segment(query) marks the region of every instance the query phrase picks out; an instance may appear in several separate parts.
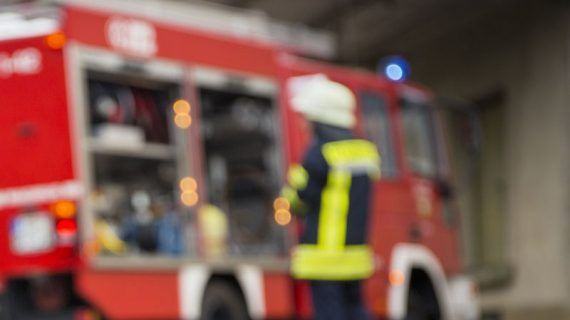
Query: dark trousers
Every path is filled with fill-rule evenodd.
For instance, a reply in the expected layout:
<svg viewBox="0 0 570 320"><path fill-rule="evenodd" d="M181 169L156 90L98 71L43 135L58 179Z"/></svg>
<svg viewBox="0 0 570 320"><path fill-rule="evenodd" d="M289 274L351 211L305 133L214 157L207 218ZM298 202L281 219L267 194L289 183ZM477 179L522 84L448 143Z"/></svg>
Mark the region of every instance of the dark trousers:
<svg viewBox="0 0 570 320"><path fill-rule="evenodd" d="M361 281L311 281L310 284L313 303L314 315L314 320L366 320L371 319L363 304L361 292Z"/></svg>

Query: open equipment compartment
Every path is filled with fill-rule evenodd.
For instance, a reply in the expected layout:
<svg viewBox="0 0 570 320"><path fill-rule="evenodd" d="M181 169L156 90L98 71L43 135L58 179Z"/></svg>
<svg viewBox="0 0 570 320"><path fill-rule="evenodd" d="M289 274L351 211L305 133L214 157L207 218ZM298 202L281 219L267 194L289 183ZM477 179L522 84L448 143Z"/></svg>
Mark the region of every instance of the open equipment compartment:
<svg viewBox="0 0 570 320"><path fill-rule="evenodd" d="M204 168L209 202L218 207L227 214L229 223L230 254L248 255L253 254L279 255L285 252L286 234L285 229L274 221L273 202L278 195L282 182L282 156L280 150L280 125L275 98L271 93L252 90L248 86L248 80L244 78L229 78L231 82L213 86L198 83L198 94L200 105L200 118L201 134L204 153Z"/></svg>
<svg viewBox="0 0 570 320"><path fill-rule="evenodd" d="M82 75L85 107L83 111L88 179L88 207L92 214L93 236L96 240L99 255L110 256L140 255L149 256L181 256L193 252L192 229L189 209L180 203L179 181L189 173L189 164L186 154L186 139L182 130L175 128L172 105L181 95L181 82L177 79L151 77L142 64L140 68L132 68L126 61L121 68L99 68L97 64L85 63Z"/></svg>

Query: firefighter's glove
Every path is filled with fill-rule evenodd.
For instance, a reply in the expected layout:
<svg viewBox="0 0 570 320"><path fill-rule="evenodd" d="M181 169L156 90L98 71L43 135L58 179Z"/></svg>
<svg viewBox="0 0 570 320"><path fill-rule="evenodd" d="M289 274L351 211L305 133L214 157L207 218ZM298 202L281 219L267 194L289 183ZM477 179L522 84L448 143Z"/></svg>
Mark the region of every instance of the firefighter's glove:
<svg viewBox="0 0 570 320"><path fill-rule="evenodd" d="M281 192L281 196L285 198L290 202L291 208L293 212L299 215L303 215L306 211L306 207L303 202L300 198L298 192L304 190L307 186L309 176L307 172L301 165L297 164L293 164L289 169L287 175L287 181L288 185L283 188Z"/></svg>
<svg viewBox="0 0 570 320"><path fill-rule="evenodd" d="M304 190L306 188L308 181L308 174L306 170L302 166L298 164L292 164L288 171L287 179L289 186L298 191Z"/></svg>
<svg viewBox="0 0 570 320"><path fill-rule="evenodd" d="M301 199L300 199L296 190L289 186L286 186L282 188L281 193L280 195L288 201L292 212L297 215L304 215L306 212L306 206Z"/></svg>

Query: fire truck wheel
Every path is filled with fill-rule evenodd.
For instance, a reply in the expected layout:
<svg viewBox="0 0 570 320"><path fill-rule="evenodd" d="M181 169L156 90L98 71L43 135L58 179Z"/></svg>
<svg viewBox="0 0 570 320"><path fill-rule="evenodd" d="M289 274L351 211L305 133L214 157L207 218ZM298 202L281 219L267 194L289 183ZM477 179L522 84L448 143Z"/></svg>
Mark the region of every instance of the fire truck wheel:
<svg viewBox="0 0 570 320"><path fill-rule="evenodd" d="M249 319L246 306L245 301L241 293L237 287L228 281L215 281L208 285L202 305L202 311L201 320L245 320Z"/></svg>
<svg viewBox="0 0 570 320"><path fill-rule="evenodd" d="M8 299L6 294L0 294L0 319L9 319L8 303Z"/></svg>
<svg viewBox="0 0 570 320"><path fill-rule="evenodd" d="M425 296L415 290L411 289L409 293L408 300L408 307L407 314L405 320L439 320L439 317L434 309L437 308L431 304Z"/></svg>

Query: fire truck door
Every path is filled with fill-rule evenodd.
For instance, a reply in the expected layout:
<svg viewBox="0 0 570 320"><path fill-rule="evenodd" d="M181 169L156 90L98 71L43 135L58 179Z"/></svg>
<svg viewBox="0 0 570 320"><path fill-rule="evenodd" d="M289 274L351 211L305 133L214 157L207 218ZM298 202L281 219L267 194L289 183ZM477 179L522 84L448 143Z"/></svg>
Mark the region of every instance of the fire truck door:
<svg viewBox="0 0 570 320"><path fill-rule="evenodd" d="M457 260L455 254L457 248L451 247L457 244L453 218L456 209L452 196L452 191L449 179L446 151L439 125L438 113L432 102L427 99L405 96L401 100L401 119L405 158L409 172L409 185L413 207L411 211L415 213L408 231L408 235L411 241L418 242L425 244L442 260L442 264L449 268L457 267Z"/></svg>

